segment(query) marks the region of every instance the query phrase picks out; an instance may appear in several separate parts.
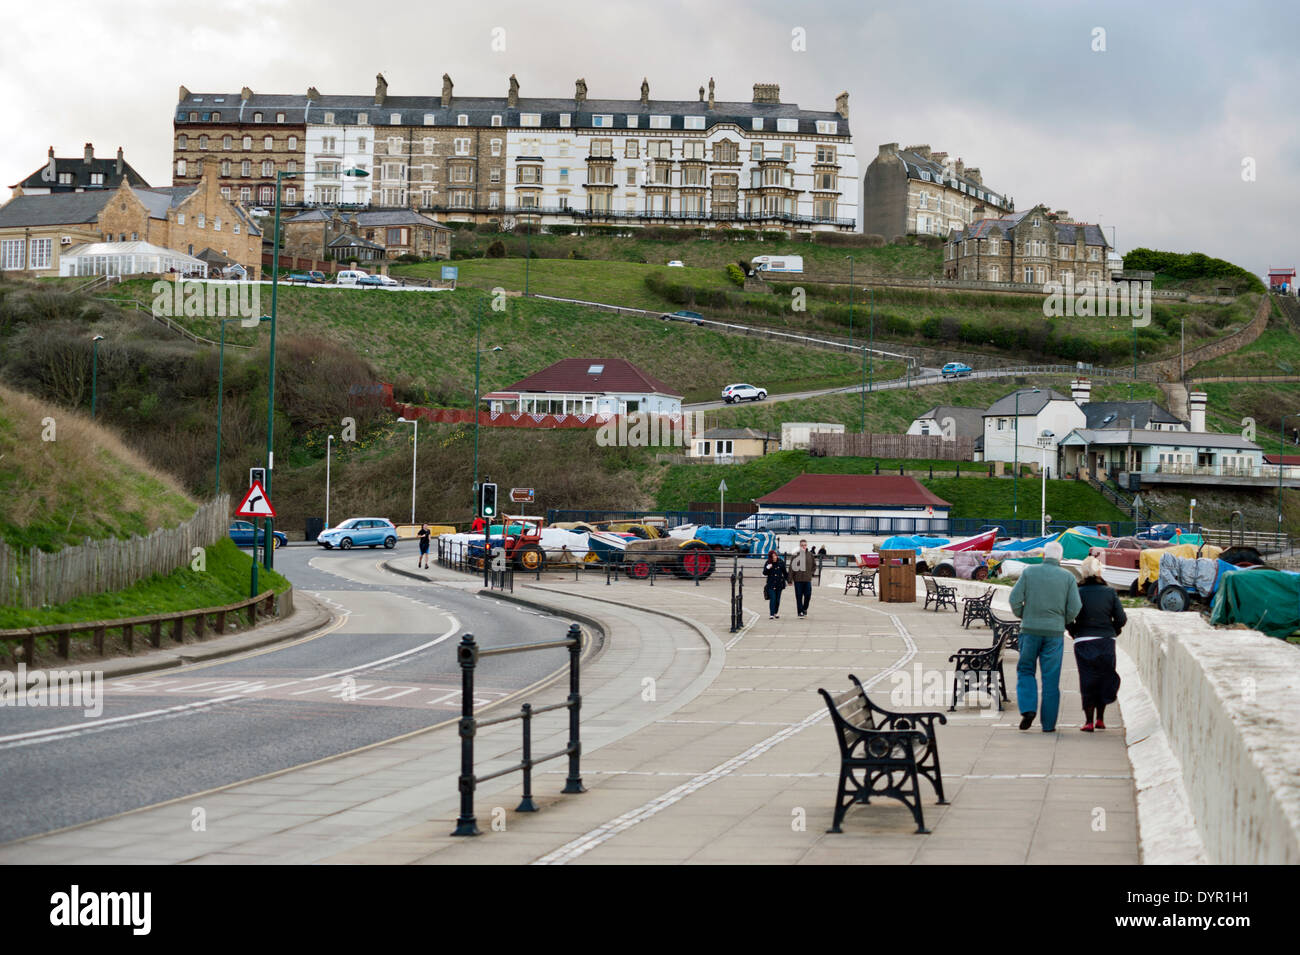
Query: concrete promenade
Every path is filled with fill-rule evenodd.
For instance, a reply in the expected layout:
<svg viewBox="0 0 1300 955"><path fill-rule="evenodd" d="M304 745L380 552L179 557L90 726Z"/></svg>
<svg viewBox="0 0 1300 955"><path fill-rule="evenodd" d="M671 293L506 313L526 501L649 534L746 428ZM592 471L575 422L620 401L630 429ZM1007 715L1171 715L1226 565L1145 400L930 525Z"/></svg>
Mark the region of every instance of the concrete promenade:
<svg viewBox="0 0 1300 955"><path fill-rule="evenodd" d="M516 581L515 596L593 618L606 633L583 671L584 794L561 796L566 761L557 759L534 772L539 813L517 813L521 777L511 774L479 787L476 810L481 837L451 838L458 811L459 742L454 724L238 785L0 848L0 862L155 863L870 863L1119 864L1140 862L1133 775L1126 752L1122 714L1113 708L1105 732L1081 734L1077 674L1067 646L1062 676L1062 710L1057 732L1018 731L1013 651L1004 663L1013 699L1002 712L977 696L937 727L947 806L922 782L927 835L917 835L910 811L888 798L849 809L842 834L829 834L840 755L818 686L838 693L854 672L884 708L946 711L950 652L992 642L982 625L962 630L959 614L841 594L829 585L815 590L809 618L797 619L789 590L780 620L769 620L758 587L750 580L745 630L731 635L725 574L698 586L677 581L606 583L557 574ZM480 774L518 761L519 725L512 722L479 733ZM559 711L534 720L535 753L563 748L566 717ZM535 706L562 700L568 689L563 678L530 697ZM436 568L426 573L453 586L475 586L464 576ZM191 823L196 808L204 809L207 829L195 833Z"/></svg>

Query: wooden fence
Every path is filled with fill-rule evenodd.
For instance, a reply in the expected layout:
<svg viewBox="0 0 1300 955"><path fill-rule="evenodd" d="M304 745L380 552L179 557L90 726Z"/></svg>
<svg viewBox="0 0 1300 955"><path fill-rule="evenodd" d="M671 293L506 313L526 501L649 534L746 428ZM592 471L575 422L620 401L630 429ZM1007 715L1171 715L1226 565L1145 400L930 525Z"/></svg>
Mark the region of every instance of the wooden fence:
<svg viewBox="0 0 1300 955"><path fill-rule="evenodd" d="M82 596L124 589L154 574L169 574L194 560L193 548L210 546L228 533L230 497L224 494L201 507L190 520L174 528L157 530L145 537L135 536L127 540L115 539L93 540L52 553L33 548L25 552L13 549L0 540L0 606L35 608L56 605Z"/></svg>
<svg viewBox="0 0 1300 955"><path fill-rule="evenodd" d="M914 435L890 433L833 433L819 432L811 435L810 454L814 456L854 456L904 460L917 459L971 461L974 453L974 438L960 436L948 441L941 435Z"/></svg>

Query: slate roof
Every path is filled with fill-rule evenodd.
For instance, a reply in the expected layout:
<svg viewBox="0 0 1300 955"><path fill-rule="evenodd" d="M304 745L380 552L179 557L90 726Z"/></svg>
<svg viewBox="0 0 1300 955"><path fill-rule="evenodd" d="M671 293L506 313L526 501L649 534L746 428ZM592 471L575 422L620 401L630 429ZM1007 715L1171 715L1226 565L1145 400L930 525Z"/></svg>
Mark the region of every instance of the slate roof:
<svg viewBox="0 0 1300 955"><path fill-rule="evenodd" d="M696 435L696 439L719 440L758 440L773 441L778 440L771 435L752 428L724 428L720 427L710 429Z"/></svg>
<svg viewBox="0 0 1300 955"><path fill-rule="evenodd" d="M331 248L338 247L360 247L383 252L386 248L380 244L355 235L341 235L329 242L327 246Z"/></svg>
<svg viewBox="0 0 1300 955"><path fill-rule="evenodd" d="M1151 423L1170 424L1182 424L1183 422L1152 400L1131 402L1088 402L1080 406L1086 416L1086 427L1090 429L1133 427L1139 429L1147 429Z"/></svg>
<svg viewBox="0 0 1300 955"><path fill-rule="evenodd" d="M755 500L757 504L774 506L917 507L950 508L950 504L931 492L912 477L895 475L802 474L780 488Z"/></svg>
<svg viewBox="0 0 1300 955"><path fill-rule="evenodd" d="M1071 399L1051 389L1041 390L1034 394L1032 389L1018 389L1020 396L1018 411L1021 416L1037 414L1051 400L1071 401ZM1014 416L1017 412L1017 405L1015 399L1017 392L1013 392L995 401L981 417L1000 416Z"/></svg>
<svg viewBox="0 0 1300 955"><path fill-rule="evenodd" d="M73 157L50 157L42 166L18 183L12 188L35 189L50 189L57 192L77 190L112 191L119 187L124 179L133 186L147 188L149 183L129 164L123 161L122 173L117 173L117 157L94 157L87 163L83 156ZM72 184L61 184L58 180L60 174L72 174ZM95 173L103 175L103 184L92 184L91 177Z"/></svg>
<svg viewBox="0 0 1300 955"><path fill-rule="evenodd" d="M937 406L917 416L916 420L925 420L932 419L939 423L950 416L954 421L956 435L960 437L976 437L983 434L983 417L984 413L981 409L956 406Z"/></svg>
<svg viewBox="0 0 1300 955"><path fill-rule="evenodd" d="M1099 225L1087 223L1068 223L1056 222L1058 243L1072 245L1077 242L1080 230L1082 230L1084 245L1089 246L1109 246Z"/></svg>
<svg viewBox="0 0 1300 955"><path fill-rule="evenodd" d="M245 103L238 94L193 93L175 106L176 126L189 126L188 114L195 111L200 116L193 125L211 122L210 112L221 112L221 123L251 123L254 112L262 111L267 126L282 125L274 122L274 112L286 112L286 124L323 123L326 111L334 114L335 125L356 125L359 114L365 113L368 126L425 126L425 114L432 114L435 126L458 126L458 116L466 115L470 126L489 127L493 116L500 116L502 127L520 128L520 113L540 114L540 128L560 128L560 113L570 114L570 127L628 129L627 116L637 116L637 130L648 130L650 116L669 115L671 130L685 129L683 116L705 116L705 128L731 122L749 131L754 118L764 118L764 131L776 131L776 118L795 118L799 133L816 134L817 120L837 122L837 136L850 136L848 121L833 111L806 110L793 103L759 103L716 100L712 111L705 100L650 100L647 107L637 99L587 99L579 105L571 98L519 98L517 107L510 107L506 97L474 97L454 95L450 109L441 107L441 93L418 96L387 96L382 106L375 103L373 95L325 95L309 102L304 94L255 94ZM593 127L592 115L612 115L611 126ZM391 121L395 113L400 122Z"/></svg>
<svg viewBox="0 0 1300 955"><path fill-rule="evenodd" d="M449 227L438 222L431 217L412 210L394 210L390 211L359 212L354 214L355 220L359 226L365 227L397 225L419 225L447 231L451 231Z"/></svg>
<svg viewBox="0 0 1300 955"><path fill-rule="evenodd" d="M571 358L559 361L545 369L485 397L489 398L500 397L509 392L584 394L604 394L653 393L682 398L682 393L639 369L624 359L590 358ZM602 366L602 371L592 374L588 370L594 366Z"/></svg>
<svg viewBox="0 0 1300 955"><path fill-rule="evenodd" d="M1198 432L1159 431L1140 429L1083 429L1073 429L1060 444L1078 445L1082 444L1116 446L1168 446L1182 448L1218 448L1228 450L1260 450L1259 446L1237 434Z"/></svg>
<svg viewBox="0 0 1300 955"><path fill-rule="evenodd" d="M45 195L25 195L14 198L0 208L0 227L63 225L94 223L113 193L98 190L93 192L75 193L56 193Z"/></svg>
<svg viewBox="0 0 1300 955"><path fill-rule="evenodd" d="M954 177L944 175L945 171L943 163L923 156L909 149L899 148L897 155L904 164L907 176L912 179L933 182L937 184L950 185ZM1008 205L1009 201L1006 197L990 189L985 185L963 176L957 176L956 181L963 184L967 187L964 191L977 197L979 192L988 197L985 201L990 201L1002 206Z"/></svg>

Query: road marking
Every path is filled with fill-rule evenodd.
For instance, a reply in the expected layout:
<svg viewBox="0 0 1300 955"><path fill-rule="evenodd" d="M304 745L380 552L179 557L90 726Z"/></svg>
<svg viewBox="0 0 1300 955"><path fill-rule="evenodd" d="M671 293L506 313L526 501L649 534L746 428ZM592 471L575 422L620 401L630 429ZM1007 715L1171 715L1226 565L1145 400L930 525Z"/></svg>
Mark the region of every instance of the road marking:
<svg viewBox="0 0 1300 955"><path fill-rule="evenodd" d="M944 773L941 778L957 780L1042 780L1091 779L1133 780L1132 774L1065 773L1039 774L954 774ZM687 771L592 770L585 767L582 775L668 777L674 778L693 777L698 773ZM731 778L838 778L838 772L794 772L790 773L733 773ZM544 770L542 775L564 775L566 770Z"/></svg>
<svg viewBox="0 0 1300 955"><path fill-rule="evenodd" d="M787 726L736 755L646 803L595 828L534 861L538 865L565 864L592 850L617 835L656 815L710 784L726 777L807 728L827 718L830 712L823 707L798 722ZM897 616L875 608L865 607L869 612L881 614L890 619L904 644L904 652L895 662L866 681L863 686L871 687L891 673L905 666L915 654L916 644Z"/></svg>

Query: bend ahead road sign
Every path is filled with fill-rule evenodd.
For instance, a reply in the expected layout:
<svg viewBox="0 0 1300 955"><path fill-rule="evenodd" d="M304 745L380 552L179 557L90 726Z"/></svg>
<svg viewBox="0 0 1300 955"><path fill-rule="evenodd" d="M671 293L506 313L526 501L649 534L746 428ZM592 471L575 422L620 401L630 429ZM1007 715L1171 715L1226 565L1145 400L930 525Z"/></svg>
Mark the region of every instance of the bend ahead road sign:
<svg viewBox="0 0 1300 955"><path fill-rule="evenodd" d="M245 496L236 512L236 516L251 517L275 517L276 513L265 493L260 482L255 482Z"/></svg>

